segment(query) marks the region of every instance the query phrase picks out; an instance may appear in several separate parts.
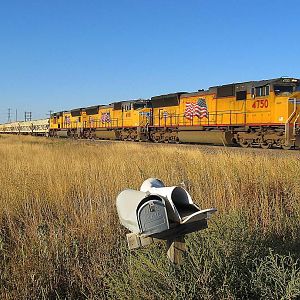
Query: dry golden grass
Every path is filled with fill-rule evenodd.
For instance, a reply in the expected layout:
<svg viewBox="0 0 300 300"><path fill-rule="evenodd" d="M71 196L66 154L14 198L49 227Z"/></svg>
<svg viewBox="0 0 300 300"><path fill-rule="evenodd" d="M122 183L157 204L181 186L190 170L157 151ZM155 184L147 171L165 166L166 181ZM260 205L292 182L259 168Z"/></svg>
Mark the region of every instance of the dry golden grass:
<svg viewBox="0 0 300 300"><path fill-rule="evenodd" d="M299 231L300 193L299 179L300 171L300 154L295 152L268 151L210 147L158 145L135 143L88 142L27 137L0 137L0 159L1 163L0 184L0 295L1 299L58 298L108 298L110 286L107 280L118 270L117 266L127 263L128 254L124 248L124 229L120 227L116 214L115 201L117 194L125 188L133 188L138 189L142 181L150 177L160 178L168 185L185 183L193 198L202 208L215 207L219 210L214 219L237 213L242 214L253 229L259 228L262 233L283 236L288 232L292 238L297 236Z"/></svg>

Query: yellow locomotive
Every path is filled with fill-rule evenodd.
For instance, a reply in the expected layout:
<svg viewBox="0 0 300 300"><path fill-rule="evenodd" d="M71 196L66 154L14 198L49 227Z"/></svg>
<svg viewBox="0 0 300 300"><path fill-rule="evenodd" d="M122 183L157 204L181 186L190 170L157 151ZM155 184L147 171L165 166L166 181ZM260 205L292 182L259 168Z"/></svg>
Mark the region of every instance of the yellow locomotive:
<svg viewBox="0 0 300 300"><path fill-rule="evenodd" d="M109 139L162 142L176 142L218 144L222 145L237 144L243 147L255 146L264 148L279 147L286 149L300 147L299 129L300 103L300 80L293 78L278 78L269 80L243 82L211 87L207 90L201 90L191 93L183 92L152 97L148 100L132 100L112 103L108 105L102 105L55 113L50 117L50 136L62 136Z"/></svg>

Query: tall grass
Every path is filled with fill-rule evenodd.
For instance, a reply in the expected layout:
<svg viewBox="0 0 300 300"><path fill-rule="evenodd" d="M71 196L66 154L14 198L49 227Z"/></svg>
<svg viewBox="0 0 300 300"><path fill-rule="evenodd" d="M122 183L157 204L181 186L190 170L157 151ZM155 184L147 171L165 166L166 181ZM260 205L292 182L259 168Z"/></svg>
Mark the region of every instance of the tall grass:
<svg viewBox="0 0 300 300"><path fill-rule="evenodd" d="M300 166L300 154L296 152L267 151L229 148L159 145L135 143L85 142L27 137L5 137L0 139L0 297L4 299L100 299L108 298L129 299L296 299L300 294L299 250ZM209 229L187 236L188 252L182 267L176 269L170 265L166 257L166 246L162 243L132 252L127 250L125 239L126 231L120 226L116 213L115 200L118 193L128 187L138 189L141 183L149 177L158 177L169 185L184 183L195 201L203 208L216 207L218 212L209 223Z"/></svg>

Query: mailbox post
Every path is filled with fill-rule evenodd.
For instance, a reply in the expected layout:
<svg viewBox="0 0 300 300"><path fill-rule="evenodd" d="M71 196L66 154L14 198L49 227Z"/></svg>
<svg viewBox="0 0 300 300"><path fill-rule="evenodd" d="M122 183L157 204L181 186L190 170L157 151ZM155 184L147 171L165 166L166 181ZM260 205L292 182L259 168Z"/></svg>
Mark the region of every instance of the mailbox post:
<svg viewBox="0 0 300 300"><path fill-rule="evenodd" d="M182 263L182 255L185 250L185 245L184 238L186 234L205 229L208 227L207 221L216 210L215 208L201 210L198 206L194 204L188 192L183 188L179 186L165 187L161 180L153 178L145 180L139 191L129 189L120 193L117 198L117 207L120 223L132 232L126 235L129 249L136 249L150 244L158 240L166 240L168 249L167 254L173 264L178 265Z"/></svg>

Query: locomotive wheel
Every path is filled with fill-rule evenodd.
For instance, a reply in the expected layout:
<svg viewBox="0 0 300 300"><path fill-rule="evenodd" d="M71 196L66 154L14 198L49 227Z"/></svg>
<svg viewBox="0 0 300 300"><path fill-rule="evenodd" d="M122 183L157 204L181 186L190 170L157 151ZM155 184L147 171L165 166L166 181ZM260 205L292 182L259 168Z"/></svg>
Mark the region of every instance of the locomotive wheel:
<svg viewBox="0 0 300 300"><path fill-rule="evenodd" d="M83 137L84 139L88 139L90 134L90 132L89 131L85 131L83 134Z"/></svg>
<svg viewBox="0 0 300 300"><path fill-rule="evenodd" d="M122 141L128 141L130 137L130 133L129 132L124 130L125 131L121 131L120 138Z"/></svg>
<svg viewBox="0 0 300 300"><path fill-rule="evenodd" d="M157 143L163 142L162 141L161 136L155 136L154 142Z"/></svg>
<svg viewBox="0 0 300 300"><path fill-rule="evenodd" d="M165 143L169 143L171 141L169 139L171 138L167 135L166 135L162 137L163 139L164 144Z"/></svg>
<svg viewBox="0 0 300 300"><path fill-rule="evenodd" d="M90 132L89 139L95 139L95 137L96 137L94 132Z"/></svg>
<svg viewBox="0 0 300 300"><path fill-rule="evenodd" d="M282 149L285 150L291 150L292 149L292 145L286 145L285 144L281 145Z"/></svg>
<svg viewBox="0 0 300 300"><path fill-rule="evenodd" d="M263 142L260 144L261 148L266 149L270 149L271 148L273 144L269 142Z"/></svg>
<svg viewBox="0 0 300 300"><path fill-rule="evenodd" d="M159 143L159 139L155 136L154 137L153 135L152 140L154 143Z"/></svg>
<svg viewBox="0 0 300 300"><path fill-rule="evenodd" d="M127 141L131 141L131 131L127 131L126 133L125 140Z"/></svg>
<svg viewBox="0 0 300 300"><path fill-rule="evenodd" d="M157 143L161 142L161 135L158 133L154 133L151 135L151 139L152 139L154 143Z"/></svg>
<svg viewBox="0 0 300 300"><path fill-rule="evenodd" d="M250 146L250 142L246 140L243 140L239 142L240 146L244 148L248 148Z"/></svg>
<svg viewBox="0 0 300 300"><path fill-rule="evenodd" d="M178 138L177 134L176 133L172 133L169 138L169 143L173 143L173 144L177 142Z"/></svg>
<svg viewBox="0 0 300 300"><path fill-rule="evenodd" d="M130 137L132 141L137 141L137 132L136 131L132 131L130 134Z"/></svg>

